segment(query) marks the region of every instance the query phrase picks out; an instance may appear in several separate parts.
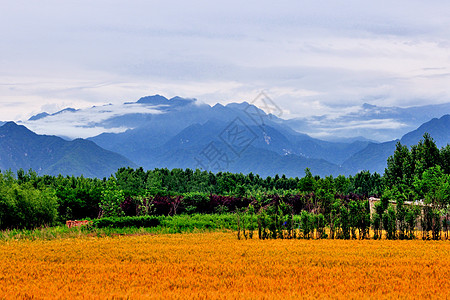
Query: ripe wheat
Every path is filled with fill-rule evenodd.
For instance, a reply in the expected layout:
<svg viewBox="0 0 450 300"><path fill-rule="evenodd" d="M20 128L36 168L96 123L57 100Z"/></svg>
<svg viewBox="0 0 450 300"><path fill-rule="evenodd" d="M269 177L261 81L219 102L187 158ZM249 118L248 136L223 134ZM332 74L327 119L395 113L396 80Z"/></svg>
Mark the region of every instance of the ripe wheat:
<svg viewBox="0 0 450 300"><path fill-rule="evenodd" d="M449 241L327 240L237 240L234 233L217 233L212 233L148 236L124 236L100 238L92 237L46 241L12 241L0 243L0 298L12 299L33 297L40 298L198 298L318 298L390 298L405 297L418 298L427 297L446 298L450 293L450 245Z"/></svg>

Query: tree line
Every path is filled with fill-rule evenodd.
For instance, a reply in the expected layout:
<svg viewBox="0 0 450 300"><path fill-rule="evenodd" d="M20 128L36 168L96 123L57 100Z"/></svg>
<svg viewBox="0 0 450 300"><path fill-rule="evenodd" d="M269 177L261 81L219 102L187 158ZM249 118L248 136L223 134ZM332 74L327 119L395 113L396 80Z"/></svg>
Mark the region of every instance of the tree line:
<svg viewBox="0 0 450 300"><path fill-rule="evenodd" d="M283 175L263 178L253 173L246 174L223 172L214 173L200 170L163 168L146 171L142 168L121 168L111 177L102 179L68 176L38 176L36 172L19 170L15 175L9 171L0 172L0 229L33 228L46 225L50 226L72 219L127 216L168 215L202 213L238 213L246 215L245 220L255 218L251 227L259 227L260 237L294 236L294 228L301 229L302 236L326 236L323 228L327 227L330 237L347 238L368 238L368 228L374 228L376 239L384 232L388 238L413 238L415 229L418 225L425 229L426 238L439 238L442 231L448 230L450 195L450 145L439 149L429 135L425 134L419 143L409 148L399 143L393 155L389 157L384 175L362 171L352 176L323 177L315 176L307 168L303 177L289 178ZM369 197L382 198L371 217L368 202ZM407 203L422 199L420 208Z"/></svg>

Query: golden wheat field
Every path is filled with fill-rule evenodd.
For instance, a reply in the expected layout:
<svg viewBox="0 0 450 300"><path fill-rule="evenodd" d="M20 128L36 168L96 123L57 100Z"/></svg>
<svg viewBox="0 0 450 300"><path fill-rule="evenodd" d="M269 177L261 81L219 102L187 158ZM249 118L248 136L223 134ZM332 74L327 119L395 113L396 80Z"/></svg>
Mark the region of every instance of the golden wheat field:
<svg viewBox="0 0 450 300"><path fill-rule="evenodd" d="M237 240L233 233L209 233L187 234L73 238L47 241L12 241L0 243L0 298L12 299L21 298L172 298L277 298L281 299L305 297L316 298L395 298L399 297L424 298L448 298L450 294L450 242L443 241L305 240Z"/></svg>

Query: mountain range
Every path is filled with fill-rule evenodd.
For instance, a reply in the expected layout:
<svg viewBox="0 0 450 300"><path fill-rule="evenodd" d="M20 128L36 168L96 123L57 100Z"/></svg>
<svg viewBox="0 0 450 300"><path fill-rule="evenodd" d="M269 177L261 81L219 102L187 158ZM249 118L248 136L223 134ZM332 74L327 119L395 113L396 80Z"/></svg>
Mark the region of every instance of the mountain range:
<svg viewBox="0 0 450 300"><path fill-rule="evenodd" d="M286 120L287 124L296 131L308 133L309 135L332 141L340 140L341 142L343 137L353 139L369 138L373 141L382 142L395 140L416 129L422 124L434 118L440 118L442 115L450 113L450 103L430 105L417 106L405 108L397 107L382 107L366 103L361 106L352 108L349 112L339 115L331 114Z"/></svg>
<svg viewBox="0 0 450 300"><path fill-rule="evenodd" d="M284 120L266 112L247 102L211 106L192 99L177 97L169 99L159 95L142 97L136 102L127 102L122 105L108 105L83 109L68 108L53 114L41 113L19 123L39 133L55 134L61 137L39 135L13 123L7 123L0 128L0 144L0 169L32 168L43 174L83 174L90 177L103 177L113 173L119 166L141 166L147 169L164 167L171 168L199 168L214 171L251 172L266 176L281 174L294 177L303 175L307 166L314 174L325 175L354 174L362 170L383 173L387 158L394 151L397 140L379 143L368 137L357 137L335 138L331 141L325 141L294 130L300 119ZM412 129L398 140L407 145L418 143L424 132L429 132L440 147L450 142L448 131L450 117L442 115ZM371 113L380 117L373 122L389 119L391 123L401 123L405 114L410 125L425 117L417 117L420 108L404 109L403 114L398 108L382 108L364 104L366 119ZM447 105L423 107L424 115L435 115L438 106L444 114ZM88 140L79 139L69 140L82 135ZM48 143L49 139L58 139L57 143ZM21 129L12 130L15 126ZM347 117L342 116L340 122Z"/></svg>
<svg viewBox="0 0 450 300"><path fill-rule="evenodd" d="M364 149L353 155L342 164L344 168L353 172L365 169L374 172L383 173L386 166L387 158L394 153L396 143L399 142L404 145L411 146L418 143L425 133L429 133L435 141L436 145L440 148L450 143L450 115L446 114L440 118L435 118L423 124L416 129L404 135L401 139L382 143L371 143Z"/></svg>
<svg viewBox="0 0 450 300"><path fill-rule="evenodd" d="M59 137L53 136L38 135L25 127L12 122L6 122L0 129L0 169L5 170L10 169L14 172L21 168L26 171L32 169L40 174L58 175L59 174L101 178L106 177L116 172L119 167L126 166L134 167L136 165L124 157L116 153L104 149L100 147L93 142L81 139L76 139L72 141L67 141Z"/></svg>

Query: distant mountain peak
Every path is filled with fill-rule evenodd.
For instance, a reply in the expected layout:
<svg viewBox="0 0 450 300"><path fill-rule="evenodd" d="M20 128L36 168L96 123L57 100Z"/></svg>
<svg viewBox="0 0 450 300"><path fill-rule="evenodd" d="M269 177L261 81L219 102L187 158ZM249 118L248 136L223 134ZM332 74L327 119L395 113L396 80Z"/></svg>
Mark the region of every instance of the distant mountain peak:
<svg viewBox="0 0 450 300"><path fill-rule="evenodd" d="M20 138L25 138L32 137L36 136L36 133L35 133L24 126L23 125L19 125L14 122L7 122L0 127L0 138L4 138L6 135L6 137L13 136Z"/></svg>
<svg viewBox="0 0 450 300"><path fill-rule="evenodd" d="M168 100L174 102L180 101L183 102L193 102L197 100L194 98L185 98L178 96L176 96Z"/></svg>
<svg viewBox="0 0 450 300"><path fill-rule="evenodd" d="M35 115L29 118L28 121L36 121L45 118L49 116L53 116L58 115L62 113L69 112L75 112L79 110L72 108L68 107L70 108L65 108L59 111L52 114L46 113L48 112L43 112Z"/></svg>
<svg viewBox="0 0 450 300"><path fill-rule="evenodd" d="M30 133L34 134L33 132L24 126L23 125L19 125L12 121L8 121L10 122L6 122L3 126L0 127L0 132L17 133L23 134L24 133Z"/></svg>
<svg viewBox="0 0 450 300"><path fill-rule="evenodd" d="M73 108L68 107L70 108L66 108L57 112L52 114L52 115L56 115L66 112L75 112L78 110Z"/></svg>
<svg viewBox="0 0 450 300"><path fill-rule="evenodd" d="M184 106L190 104L197 101L196 100L195 98L184 98L177 96L174 97L170 99L168 99L165 97L158 94L156 94L157 95L143 97L139 99L136 103L140 104L159 105L166 105L174 107ZM131 103L126 103L129 104L133 104Z"/></svg>
<svg viewBox="0 0 450 300"><path fill-rule="evenodd" d="M148 104L159 105L168 104L168 102L169 100L165 97L158 94L151 96L146 96L139 99L136 103L143 104Z"/></svg>
<svg viewBox="0 0 450 300"><path fill-rule="evenodd" d="M253 104L252 104L245 101L241 103L230 103L225 106L228 108L242 110L244 110L251 114L257 113L260 116L268 115L269 116L264 110Z"/></svg>
<svg viewBox="0 0 450 300"><path fill-rule="evenodd" d="M18 125L13 121L9 121L7 122L2 126L5 126L5 128L10 127L20 126Z"/></svg>
<svg viewBox="0 0 450 300"><path fill-rule="evenodd" d="M213 109L218 108L223 108L226 106L221 105L223 104L217 103L212 107Z"/></svg>
<svg viewBox="0 0 450 300"><path fill-rule="evenodd" d="M241 103L230 103L226 105L226 107L231 108L244 109L245 109L251 105L250 103L249 105L249 103L245 101Z"/></svg>
<svg viewBox="0 0 450 300"><path fill-rule="evenodd" d="M410 145L414 145L422 139L424 133L428 133L434 138L436 143L438 147L445 146L450 140L450 134L448 129L450 128L450 115L446 114L439 118L434 118L427 122L421 125L419 128L404 135L401 139L402 144Z"/></svg>
<svg viewBox="0 0 450 300"><path fill-rule="evenodd" d="M31 121L35 121L46 117L50 115L50 114L47 113L47 112L44 112L34 115L27 120Z"/></svg>
<svg viewBox="0 0 450 300"><path fill-rule="evenodd" d="M135 166L135 164L123 156L113 152L105 150L91 141L80 139L73 141L66 141L59 137L46 135L39 135L28 129L23 125L19 125L13 122L6 122L0 129L0 170L11 169L14 173L18 168L27 169L33 169L42 174L59 175L71 175L102 178L113 174L119 167L126 166Z"/></svg>
<svg viewBox="0 0 450 300"><path fill-rule="evenodd" d="M175 106L184 106L193 103L197 101L195 98L184 98L177 96L174 97L170 99L169 100L170 105Z"/></svg>
<svg viewBox="0 0 450 300"><path fill-rule="evenodd" d="M363 109L372 109L377 107L378 106L367 103L364 103L362 106Z"/></svg>

